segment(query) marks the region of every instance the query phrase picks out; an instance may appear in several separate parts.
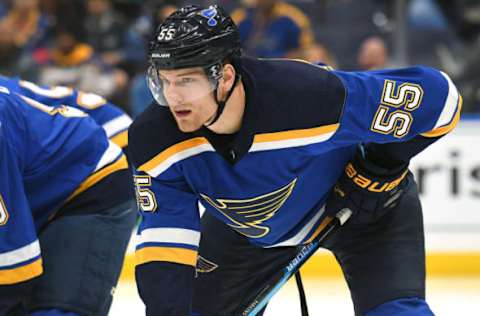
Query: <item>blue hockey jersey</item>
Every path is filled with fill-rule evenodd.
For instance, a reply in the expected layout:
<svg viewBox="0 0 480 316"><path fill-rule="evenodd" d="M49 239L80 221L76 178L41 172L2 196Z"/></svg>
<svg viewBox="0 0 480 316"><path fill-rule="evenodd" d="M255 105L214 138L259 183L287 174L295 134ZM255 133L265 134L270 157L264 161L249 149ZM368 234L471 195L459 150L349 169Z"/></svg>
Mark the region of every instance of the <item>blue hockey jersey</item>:
<svg viewBox="0 0 480 316"><path fill-rule="evenodd" d="M202 203L206 210L257 245L263 247L293 246L308 242L319 233L319 226L324 216L324 204L332 188L360 143L394 143L393 149L408 143L414 150L399 150L398 159L406 162L429 143L427 139L435 139L449 132L460 119L461 97L447 74L425 67L360 72L327 71L322 67L299 61L242 58L239 69L246 92L246 106L241 128L230 142L224 142L206 128L194 133L181 133L168 108L152 104L130 127L130 155L136 170L135 181L138 204L143 218L137 234L136 258L138 264L156 261L165 261L195 266L201 230L197 202Z"/></svg>
<svg viewBox="0 0 480 316"><path fill-rule="evenodd" d="M1 175L0 180L0 285L12 284L28 280L42 273L41 252L37 233L66 202L73 201L102 181L127 168L127 163L120 147L108 140L103 129L85 113L75 108L62 105L56 106L46 105L28 97L9 90L10 87L0 86L0 171Z"/></svg>
<svg viewBox="0 0 480 316"><path fill-rule="evenodd" d="M90 115L97 123L103 127L107 135L114 143L123 148L128 145L128 128L132 121L129 115L124 111L96 94L78 91L67 87L59 86L52 87L40 86L34 83L16 78L9 78L4 76L0 76L0 86L6 87L12 92L19 93L29 98L48 105L66 105L77 108Z"/></svg>

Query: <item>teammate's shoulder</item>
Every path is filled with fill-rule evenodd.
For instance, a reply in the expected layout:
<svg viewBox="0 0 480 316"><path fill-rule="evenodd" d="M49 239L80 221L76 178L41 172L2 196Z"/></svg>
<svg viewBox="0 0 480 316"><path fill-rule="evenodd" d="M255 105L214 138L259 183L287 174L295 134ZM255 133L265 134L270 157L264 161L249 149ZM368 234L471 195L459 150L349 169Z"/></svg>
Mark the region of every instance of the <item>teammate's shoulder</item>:
<svg viewBox="0 0 480 316"><path fill-rule="evenodd" d="M12 78L0 75L0 87L6 88L7 89L11 92L18 92L19 88L18 87L18 78Z"/></svg>
<svg viewBox="0 0 480 316"><path fill-rule="evenodd" d="M184 133L179 130L175 121L168 108L152 103L149 107L136 118L130 126L128 131L129 147L129 154L131 159L135 166L139 166L148 161L168 148L176 144L193 137L192 134Z"/></svg>
<svg viewBox="0 0 480 316"><path fill-rule="evenodd" d="M0 86L0 111L4 113L9 112L14 112L18 110L18 102L20 102L18 95L15 92L8 88L4 86Z"/></svg>
<svg viewBox="0 0 480 316"><path fill-rule="evenodd" d="M8 102L6 95L3 91L2 93L2 87L0 87L0 118L4 116L4 114L8 108L7 104Z"/></svg>
<svg viewBox="0 0 480 316"><path fill-rule="evenodd" d="M24 102L19 96L14 93L9 92L8 90L4 90L0 86L0 128L4 133L4 130L9 130L10 135L16 140L21 138L19 134L24 133L29 130L25 126L26 122L30 122L31 118L25 113L25 110L22 104Z"/></svg>

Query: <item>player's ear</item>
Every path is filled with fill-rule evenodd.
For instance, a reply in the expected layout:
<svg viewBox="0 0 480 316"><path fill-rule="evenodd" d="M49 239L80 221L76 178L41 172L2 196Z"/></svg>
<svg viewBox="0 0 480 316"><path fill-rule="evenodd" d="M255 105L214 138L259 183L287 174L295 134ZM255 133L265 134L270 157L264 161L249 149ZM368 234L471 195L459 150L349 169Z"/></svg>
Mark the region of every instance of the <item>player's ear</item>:
<svg viewBox="0 0 480 316"><path fill-rule="evenodd" d="M235 69L232 64L228 63L223 66L223 75L220 81L222 92L226 95L228 92L233 86L235 80L235 76L236 72Z"/></svg>

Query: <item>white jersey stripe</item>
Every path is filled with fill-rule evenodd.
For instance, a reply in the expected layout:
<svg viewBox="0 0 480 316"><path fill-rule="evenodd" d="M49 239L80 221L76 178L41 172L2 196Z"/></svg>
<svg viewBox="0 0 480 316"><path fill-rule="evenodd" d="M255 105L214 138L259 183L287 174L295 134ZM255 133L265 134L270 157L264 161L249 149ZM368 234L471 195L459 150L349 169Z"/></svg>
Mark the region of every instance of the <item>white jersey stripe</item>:
<svg viewBox="0 0 480 316"><path fill-rule="evenodd" d="M140 235L137 235L137 245L150 242L176 243L189 245L194 246L198 246L200 239L200 232L194 230L178 228L150 228L142 231Z"/></svg>
<svg viewBox="0 0 480 316"><path fill-rule="evenodd" d="M109 146L106 150L97 164L97 165L94 171L97 171L107 165L115 161L122 153L122 152L121 148L117 146L117 145L110 141L109 142Z"/></svg>
<svg viewBox="0 0 480 316"><path fill-rule="evenodd" d="M190 148L177 153L169 157L161 163L155 167L150 170L146 170L148 174L153 177L156 177L171 166L176 163L187 158L197 155L203 152L214 151L214 148L208 143L206 143L201 145Z"/></svg>
<svg viewBox="0 0 480 316"><path fill-rule="evenodd" d="M124 114L111 120L103 124L102 126L106 133L109 138L114 135L124 130L128 129L132 122L132 120L128 115Z"/></svg>
<svg viewBox="0 0 480 316"><path fill-rule="evenodd" d="M30 260L40 255L40 247L38 239L30 244L18 249L12 251L6 252L0 254L0 268L9 266Z"/></svg>
<svg viewBox="0 0 480 316"><path fill-rule="evenodd" d="M297 138L285 140L281 140L265 142L259 142L253 143L252 147L251 147L250 151L258 151L278 149L303 146L322 142L326 141L332 137L335 132L334 131L320 135L311 137Z"/></svg>
<svg viewBox="0 0 480 316"><path fill-rule="evenodd" d="M291 139L262 142L257 142L253 143L250 149L250 152L285 148L303 146L322 142L328 140L334 135L335 131L316 136ZM153 168L146 171L150 176L155 177L162 173L174 164L182 160L204 152L213 152L214 148L208 143L206 143L201 145L190 148L177 153L171 156Z"/></svg>
<svg viewBox="0 0 480 316"><path fill-rule="evenodd" d="M301 230L297 232L297 234L290 238L282 242L266 247L265 248L277 247L290 246L294 246L299 245L302 243L312 230L317 228L317 225L320 218L324 213L325 211L325 206L323 206L318 212Z"/></svg>
<svg viewBox="0 0 480 316"><path fill-rule="evenodd" d="M447 81L449 86L448 95L445 103L441 113L433 129L433 130L439 127L449 124L453 119L456 113L457 108L459 99L459 94L457 89L449 77L449 76L442 72L441 72Z"/></svg>

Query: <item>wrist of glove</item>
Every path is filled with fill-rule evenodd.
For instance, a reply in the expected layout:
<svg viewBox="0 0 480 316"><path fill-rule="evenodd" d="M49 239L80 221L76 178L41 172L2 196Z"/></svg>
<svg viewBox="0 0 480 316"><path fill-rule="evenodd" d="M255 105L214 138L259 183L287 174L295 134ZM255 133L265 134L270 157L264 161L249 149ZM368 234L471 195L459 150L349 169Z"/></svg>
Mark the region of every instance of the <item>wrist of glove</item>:
<svg viewBox="0 0 480 316"><path fill-rule="evenodd" d="M343 173L335 185L327 200L326 208L328 214L334 214L344 208L348 208L352 210L355 215L351 218L355 221L365 223L376 221L389 210L398 205L407 184L408 164L394 169L386 169L374 164L358 154L346 166Z"/></svg>

